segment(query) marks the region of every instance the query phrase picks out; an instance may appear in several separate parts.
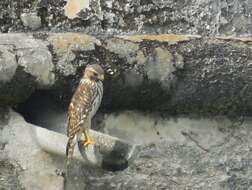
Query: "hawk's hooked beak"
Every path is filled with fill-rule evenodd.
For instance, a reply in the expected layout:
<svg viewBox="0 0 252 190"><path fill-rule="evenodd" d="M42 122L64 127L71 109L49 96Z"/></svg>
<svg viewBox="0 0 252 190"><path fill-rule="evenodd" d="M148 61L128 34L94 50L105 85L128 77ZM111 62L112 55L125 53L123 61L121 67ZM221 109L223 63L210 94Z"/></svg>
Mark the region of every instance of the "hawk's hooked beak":
<svg viewBox="0 0 252 190"><path fill-rule="evenodd" d="M104 80L104 74L100 75L99 75L98 79L102 81Z"/></svg>

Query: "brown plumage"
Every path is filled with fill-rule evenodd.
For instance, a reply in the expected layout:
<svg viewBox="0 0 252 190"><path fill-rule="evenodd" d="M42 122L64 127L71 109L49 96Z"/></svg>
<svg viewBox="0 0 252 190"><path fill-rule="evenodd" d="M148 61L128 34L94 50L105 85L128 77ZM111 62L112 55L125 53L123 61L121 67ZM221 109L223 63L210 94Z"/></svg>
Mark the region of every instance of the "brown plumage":
<svg viewBox="0 0 252 190"><path fill-rule="evenodd" d="M68 110L68 123L67 134L69 138L66 149L67 163L69 163L73 155L75 145L77 141L83 132L85 136L85 141L82 143L86 146L90 144L95 144L94 140L89 136L88 131L91 125L91 120L97 111L100 105L102 99L103 93L103 86L102 82L104 78L104 72L100 65L96 64L88 65L86 68L78 86L71 100Z"/></svg>

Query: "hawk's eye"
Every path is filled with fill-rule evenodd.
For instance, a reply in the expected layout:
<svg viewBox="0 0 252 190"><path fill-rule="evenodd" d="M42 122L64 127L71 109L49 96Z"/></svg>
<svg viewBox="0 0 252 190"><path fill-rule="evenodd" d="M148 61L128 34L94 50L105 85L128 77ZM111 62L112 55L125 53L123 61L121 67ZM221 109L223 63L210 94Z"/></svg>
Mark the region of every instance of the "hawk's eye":
<svg viewBox="0 0 252 190"><path fill-rule="evenodd" d="M94 73L94 76L98 76L98 74L96 73Z"/></svg>

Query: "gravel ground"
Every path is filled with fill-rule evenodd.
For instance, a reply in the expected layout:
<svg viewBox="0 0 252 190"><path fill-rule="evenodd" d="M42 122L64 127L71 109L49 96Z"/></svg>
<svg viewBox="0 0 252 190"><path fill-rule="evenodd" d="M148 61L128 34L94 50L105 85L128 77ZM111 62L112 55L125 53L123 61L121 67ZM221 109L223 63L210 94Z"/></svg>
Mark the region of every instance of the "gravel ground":
<svg viewBox="0 0 252 190"><path fill-rule="evenodd" d="M250 0L245 0L241 1L235 0L229 1L213 0L171 1L147 0L149 1L137 0L132 1L118 0L111 0L105 1L89 0L89 9L85 9L79 13L79 17L72 20L68 19L64 13L65 0L2 0L0 3L0 32L15 32L20 31L25 32L33 30L58 32L75 31L83 32L101 36L114 34L133 33L148 33L159 34L166 33L211 35L251 35L252 31L252 21L251 16L252 8L252 4ZM25 24L27 20L31 21L30 25ZM38 26L38 22L41 22Z"/></svg>
<svg viewBox="0 0 252 190"><path fill-rule="evenodd" d="M3 190L22 190L24 189L21 185L19 180L18 177L20 170L20 168L19 167L14 165L7 160L4 160L0 159L0 189Z"/></svg>

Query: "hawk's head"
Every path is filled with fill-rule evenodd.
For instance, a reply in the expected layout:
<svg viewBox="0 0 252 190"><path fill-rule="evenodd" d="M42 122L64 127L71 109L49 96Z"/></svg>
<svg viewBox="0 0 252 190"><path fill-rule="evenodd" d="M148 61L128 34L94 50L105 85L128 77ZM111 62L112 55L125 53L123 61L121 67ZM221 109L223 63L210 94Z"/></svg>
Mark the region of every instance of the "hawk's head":
<svg viewBox="0 0 252 190"><path fill-rule="evenodd" d="M85 70L84 73L84 78L86 78L90 80L99 81L103 81L104 79L104 71L100 65L98 64L93 64L91 65L87 65Z"/></svg>

